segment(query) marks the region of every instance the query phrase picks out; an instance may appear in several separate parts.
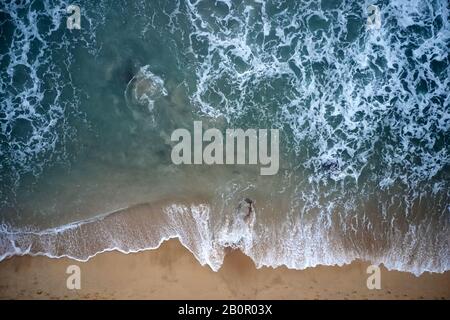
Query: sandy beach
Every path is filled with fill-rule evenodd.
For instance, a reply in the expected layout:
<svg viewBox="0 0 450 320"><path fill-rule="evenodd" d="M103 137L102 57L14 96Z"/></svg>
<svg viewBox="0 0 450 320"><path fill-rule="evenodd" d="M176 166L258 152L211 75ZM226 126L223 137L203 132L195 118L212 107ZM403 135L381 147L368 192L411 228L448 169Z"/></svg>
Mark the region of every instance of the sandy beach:
<svg viewBox="0 0 450 320"><path fill-rule="evenodd" d="M99 254L85 263L63 258L59 259L26 256L10 258L0 263L0 299L7 299L450 299L450 272L439 274L424 273L419 278L409 273L387 270L381 267L381 290L369 290L366 285L367 277L366 270L368 263L357 261L343 267L331 266L321 266L304 270L290 270L283 267L274 269L270 268L256 269L252 261L239 251L230 251L225 258L224 264L218 272L213 272L208 266L201 266L191 253L180 244L178 240L169 240L161 245L159 249L130 254L111 252ZM81 290L69 290L66 286L67 277L66 268L74 263L81 268Z"/></svg>

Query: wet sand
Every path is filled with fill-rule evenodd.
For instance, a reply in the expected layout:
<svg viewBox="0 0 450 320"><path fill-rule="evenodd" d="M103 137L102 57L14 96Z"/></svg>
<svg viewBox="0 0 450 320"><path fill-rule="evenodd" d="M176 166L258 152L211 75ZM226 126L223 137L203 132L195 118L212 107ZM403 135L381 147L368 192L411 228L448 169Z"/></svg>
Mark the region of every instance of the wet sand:
<svg viewBox="0 0 450 320"><path fill-rule="evenodd" d="M251 260L239 251L230 251L226 256L223 267L217 272L213 272L208 266L201 266L191 253L180 244L178 240L169 240L161 245L159 249L130 254L110 252L100 254L85 263L63 258L59 259L26 256L10 258L0 263L0 299L7 299L446 299L450 299L450 271L443 274L432 274L426 273L418 277L408 273L391 271L381 268L381 289L369 290L366 285L367 277L366 270L368 263L357 261L343 267L331 266L321 266L304 270L290 270L283 267L274 269L270 268L257 269ZM81 290L69 290L66 285L67 277L66 268L74 263L81 268Z"/></svg>

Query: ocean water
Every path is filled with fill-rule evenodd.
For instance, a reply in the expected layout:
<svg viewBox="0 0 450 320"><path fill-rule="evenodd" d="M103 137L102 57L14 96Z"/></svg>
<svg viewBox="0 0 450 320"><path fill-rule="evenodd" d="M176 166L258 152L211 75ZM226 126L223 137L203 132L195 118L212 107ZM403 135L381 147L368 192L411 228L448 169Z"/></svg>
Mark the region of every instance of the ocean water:
<svg viewBox="0 0 450 320"><path fill-rule="evenodd" d="M0 260L15 255L32 254L86 260L102 251L117 250L127 253L156 248L166 239L178 237L203 265L219 270L227 247L239 248L259 266L285 266L296 270L319 265L341 265L360 259L418 275L426 271L443 272L450 269L450 41L449 2L442 0L347 1L343 0L234 0L77 1L81 15L81 30L66 28L68 0L2 0L0 10ZM171 133L180 127L192 131L194 121L202 121L204 128L280 129L280 168L277 175L261 177L258 165L174 165L171 160ZM380 8L381 28L367 28L367 7L373 3ZM245 224L240 217L247 197L253 201L254 220Z"/></svg>

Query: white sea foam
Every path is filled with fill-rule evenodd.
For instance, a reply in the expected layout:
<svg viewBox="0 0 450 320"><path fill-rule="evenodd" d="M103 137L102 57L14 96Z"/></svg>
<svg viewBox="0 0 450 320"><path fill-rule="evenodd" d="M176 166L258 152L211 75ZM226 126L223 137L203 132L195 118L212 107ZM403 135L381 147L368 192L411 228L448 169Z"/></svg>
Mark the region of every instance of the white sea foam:
<svg viewBox="0 0 450 320"><path fill-rule="evenodd" d="M73 55L70 48L73 43L82 43L87 48L96 35L82 30L75 39L70 39L62 34L61 30L65 24L67 1L61 0L45 0L38 3L28 1L1 1L0 11L5 19L1 26L12 33L6 32L1 44L6 44L0 54L0 117L0 155L2 159L0 166L4 173L0 178L4 183L9 185L13 192L18 184L21 176L28 174L39 175L47 164L65 160L66 156L64 145L67 141L74 138L75 131L69 124L68 117L69 113L76 113L79 101L78 92L67 79L71 79L68 69L71 63ZM86 13L83 17L90 25L91 29L95 31L95 25ZM95 53L95 49L88 49L91 53ZM62 98L64 90L66 97ZM5 180L7 171L9 176Z"/></svg>
<svg viewBox="0 0 450 320"><path fill-rule="evenodd" d="M262 119L267 118L293 134L294 148L298 154L307 152L311 155L304 165L313 171L312 180L319 182L331 178L338 181L349 177L357 181L369 160L381 156L382 171L377 178L379 185L384 188L398 181L416 188L418 183L432 178L450 162L447 147L435 148L450 127L449 114L449 66L439 75L430 66L433 62L447 59L450 30L446 1L431 1L429 6L422 1L406 1L384 2L380 5L383 23L382 29L366 31L364 27L365 11L369 3L360 5L346 0L335 9L323 9L308 2L283 1L275 3L266 0L239 6L229 5L226 16L213 15L198 1L188 1L186 5L193 30L191 39L205 39L209 50L197 50L192 40L190 49L197 57L197 90L192 96L192 102L204 113L212 117L222 116L232 123L250 113L257 113ZM331 175L323 170L323 165L332 158L337 164ZM427 86L426 92L420 92L419 86L425 82ZM440 27L433 26L437 18L443 20ZM411 32L411 26L420 27L424 30ZM264 91L265 101L257 98ZM271 14L266 13L270 4ZM283 90L277 89L281 82Z"/></svg>
<svg viewBox="0 0 450 320"><path fill-rule="evenodd" d="M45 77L57 78L57 74L52 70L44 71L50 64L51 57L46 53L49 49L50 45L44 34L40 34L37 26L39 19L45 16L50 18L54 24L54 28L48 30L47 34L54 32L59 26L62 12L56 8L52 10L46 10L40 13L33 10L28 10L28 19L25 21L19 17L19 10L26 8L28 4L18 4L14 2L5 2L1 7L1 11L9 17L6 23L14 25L14 31L8 51L0 55L0 59L3 63L9 61L8 65L2 70L0 79L1 107L1 133L5 136L8 143L7 147L3 146L0 150L0 155L3 160L1 165L19 174L23 172L39 170L43 165L41 161L34 161L41 155L53 150L59 138L54 132L54 128L60 123L65 109L57 102L61 92L61 88L55 80L55 97L46 113L40 112L39 107L44 98L45 92ZM12 134L14 127L19 119L28 124L28 132L20 139L13 137L9 138ZM42 50L37 53L31 53L32 42L39 42ZM18 77L22 77L19 85L15 80Z"/></svg>

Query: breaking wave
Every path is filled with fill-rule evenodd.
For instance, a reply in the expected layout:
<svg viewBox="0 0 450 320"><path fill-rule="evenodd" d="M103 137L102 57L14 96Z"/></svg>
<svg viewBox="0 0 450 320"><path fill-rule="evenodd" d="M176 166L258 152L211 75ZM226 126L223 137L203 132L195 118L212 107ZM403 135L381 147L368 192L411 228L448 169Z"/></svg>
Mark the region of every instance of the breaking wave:
<svg viewBox="0 0 450 320"><path fill-rule="evenodd" d="M303 269L320 265L345 265L358 258L378 264L383 264L389 269L411 272L418 276L425 271L442 272L448 270L449 261L445 237L439 237L432 243L424 241L411 246L411 238L417 239L417 234L422 231L412 227L404 234L392 234L388 247L371 252L358 251L357 247L349 249L346 237L335 238L329 232L325 232L319 223L308 223L298 220L285 225L258 225L257 221L249 224L239 220L230 222L228 218L217 223L213 217L210 205L203 203L192 203L180 202L175 204L144 204L106 214L90 219L55 228L38 231L34 230L13 230L3 225L0 231L0 261L14 255L42 255L54 258L67 257L81 261L86 261L99 253L116 250L125 253L129 253L158 248L165 241L176 237L194 255L201 265L208 265L214 272L220 269L228 248L239 249L253 260L258 269L264 266L273 267L286 266L292 269ZM440 244L440 253L436 255L429 251L436 243ZM418 249L421 253L420 259L412 259ZM230 219L239 219L238 215Z"/></svg>

